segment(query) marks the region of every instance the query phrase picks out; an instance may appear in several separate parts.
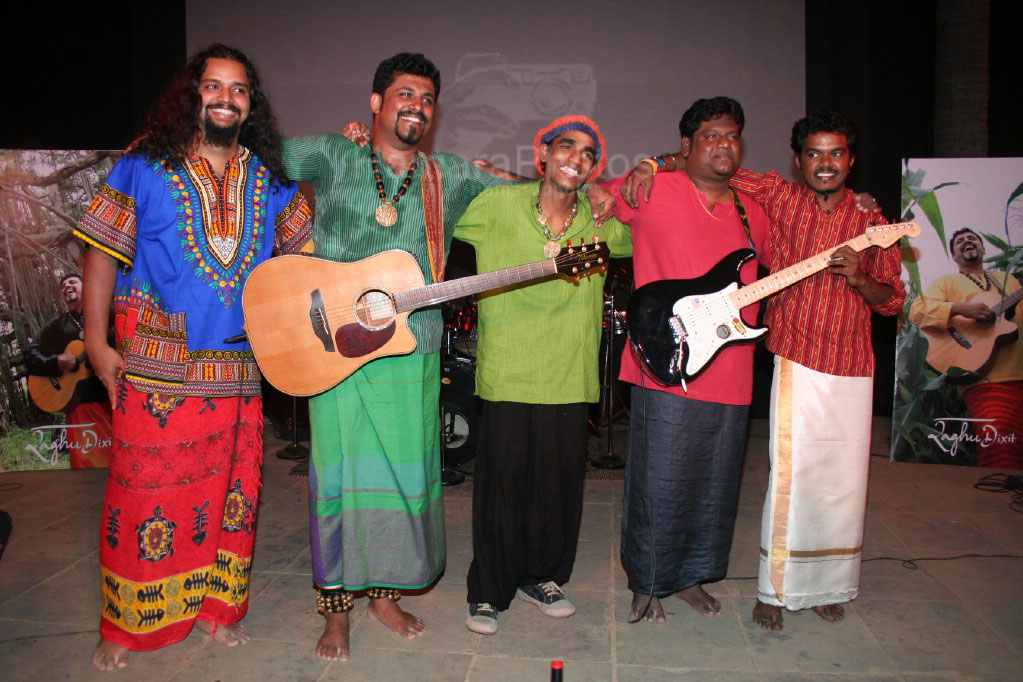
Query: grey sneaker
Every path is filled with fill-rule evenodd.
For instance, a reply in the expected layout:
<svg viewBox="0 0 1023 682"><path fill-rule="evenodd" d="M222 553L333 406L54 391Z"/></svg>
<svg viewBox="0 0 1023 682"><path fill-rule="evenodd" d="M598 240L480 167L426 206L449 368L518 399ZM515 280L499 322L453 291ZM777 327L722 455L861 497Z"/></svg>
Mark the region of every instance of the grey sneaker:
<svg viewBox="0 0 1023 682"><path fill-rule="evenodd" d="M567 599L559 586L553 581L543 583L519 587L516 592L516 596L522 600L536 604L543 614L554 618L564 618L573 615L576 610L573 604Z"/></svg>
<svg viewBox="0 0 1023 682"><path fill-rule="evenodd" d="M498 610L488 603L470 603L466 623L467 629L478 634L489 635L495 634L498 629Z"/></svg>

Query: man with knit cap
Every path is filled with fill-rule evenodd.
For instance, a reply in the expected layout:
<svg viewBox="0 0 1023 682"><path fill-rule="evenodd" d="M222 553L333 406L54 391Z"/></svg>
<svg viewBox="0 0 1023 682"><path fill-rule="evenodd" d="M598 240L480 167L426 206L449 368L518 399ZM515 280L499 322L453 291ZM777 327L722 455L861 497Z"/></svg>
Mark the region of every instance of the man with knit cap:
<svg viewBox="0 0 1023 682"><path fill-rule="evenodd" d="M492 291L480 297L476 390L483 403L480 445L475 464L473 500L473 560L467 577L469 610L466 626L473 632L492 635L498 629L497 613L508 608L514 596L537 605L544 614L557 618L570 617L576 610L560 589L572 572L581 517L585 464L587 404L598 400L598 348L600 339L604 276L593 274L579 278L553 276L530 285ZM565 245L591 244L597 234L616 257L632 254L628 229L612 218L596 232L588 199L579 187L598 178L606 165L606 144L597 124L582 115L558 118L535 135L534 162L542 177L539 181L484 190L469 206L456 227L455 236L475 246L478 271L485 272L553 257Z"/></svg>

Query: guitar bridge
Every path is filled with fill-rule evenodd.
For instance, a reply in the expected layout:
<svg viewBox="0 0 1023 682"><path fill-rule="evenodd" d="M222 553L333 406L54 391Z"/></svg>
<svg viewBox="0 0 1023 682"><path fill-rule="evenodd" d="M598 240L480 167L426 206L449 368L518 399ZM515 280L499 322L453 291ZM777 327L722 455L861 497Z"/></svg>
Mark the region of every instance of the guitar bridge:
<svg viewBox="0 0 1023 682"><path fill-rule="evenodd" d="M677 347L672 356L669 366L669 371L672 375L681 374L681 369L684 358L682 347L688 336L687 332L679 316L675 315L668 318L668 323L671 330L673 338ZM683 379L682 385L685 391L685 384Z"/></svg>
<svg viewBox="0 0 1023 682"><path fill-rule="evenodd" d="M949 327L948 332L959 345L965 349L969 349L972 348L972 344L963 334L953 327Z"/></svg>
<svg viewBox="0 0 1023 682"><path fill-rule="evenodd" d="M334 352L335 348L332 336L327 319L320 290L315 288L311 293L311 305L309 314L313 332L322 343L326 352Z"/></svg>
<svg viewBox="0 0 1023 682"><path fill-rule="evenodd" d="M684 326L679 316L675 315L668 318L668 323L672 333L675 343L680 345L682 343L687 339L688 335Z"/></svg>

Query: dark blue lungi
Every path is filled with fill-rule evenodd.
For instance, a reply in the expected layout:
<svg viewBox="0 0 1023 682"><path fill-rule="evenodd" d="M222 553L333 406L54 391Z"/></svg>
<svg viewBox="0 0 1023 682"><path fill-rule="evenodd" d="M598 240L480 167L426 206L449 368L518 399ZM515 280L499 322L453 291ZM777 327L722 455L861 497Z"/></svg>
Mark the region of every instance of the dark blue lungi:
<svg viewBox="0 0 1023 682"><path fill-rule="evenodd" d="M661 597L726 576L736 513L740 474L747 430L749 405L738 406L693 400L661 391L632 386L630 431L625 480L625 497L622 524L621 556L631 591Z"/></svg>

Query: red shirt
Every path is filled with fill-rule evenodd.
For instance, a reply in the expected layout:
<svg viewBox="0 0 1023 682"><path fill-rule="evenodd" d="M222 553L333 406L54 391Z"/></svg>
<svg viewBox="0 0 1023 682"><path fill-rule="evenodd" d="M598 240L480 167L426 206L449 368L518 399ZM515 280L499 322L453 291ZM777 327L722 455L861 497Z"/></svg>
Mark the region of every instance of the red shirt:
<svg viewBox="0 0 1023 682"><path fill-rule="evenodd" d="M907 296L901 279L901 259L897 244L886 249L870 248L860 253L860 265L876 281L894 287L893 296L873 307L840 276L823 270L784 289L769 299L765 321L769 328L767 347L772 352L818 372L844 376L873 376L874 362L871 340L871 309L882 315L898 314ZM836 246L863 233L867 226L887 222L878 214L863 213L856 208L853 192L846 187L841 203L829 213L820 208L814 192L807 187L788 182L777 173L757 174L741 168L732 178L732 186L753 196L764 206L771 220L772 259L766 262L773 273Z"/></svg>
<svg viewBox="0 0 1023 682"><path fill-rule="evenodd" d="M749 240L732 202L717 202L711 215L707 210L704 198L698 193L685 171L660 175L649 202L641 201L638 209L633 209L620 200L616 203L615 216L631 228L636 286L663 279L692 279L703 275L728 254L738 249L750 248ZM664 387L642 372L628 345L623 352L620 377L623 381L693 399L731 405L746 405L751 403L753 344L735 344L723 349L700 375L687 383L688 392L680 386ZM770 246L769 220L763 209L749 195L742 195L756 249L762 259ZM756 279L757 258L745 263L740 272L742 282L749 283ZM755 323L759 306L753 305L743 309L742 314L747 323ZM609 183L605 188L617 196L627 174Z"/></svg>

